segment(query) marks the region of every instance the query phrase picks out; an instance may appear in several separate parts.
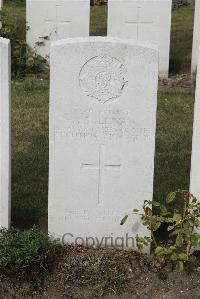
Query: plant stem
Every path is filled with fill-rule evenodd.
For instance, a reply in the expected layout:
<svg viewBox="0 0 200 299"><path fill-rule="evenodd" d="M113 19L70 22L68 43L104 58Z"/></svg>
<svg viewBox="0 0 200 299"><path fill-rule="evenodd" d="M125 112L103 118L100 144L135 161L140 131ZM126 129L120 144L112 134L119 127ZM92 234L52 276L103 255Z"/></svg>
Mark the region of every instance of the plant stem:
<svg viewBox="0 0 200 299"><path fill-rule="evenodd" d="M155 246L157 247L158 245L154 234L153 230L151 230L152 238Z"/></svg>
<svg viewBox="0 0 200 299"><path fill-rule="evenodd" d="M195 226L193 225L191 230L190 237L190 242L187 252L188 257L190 257L191 253L192 246L191 243L192 234Z"/></svg>

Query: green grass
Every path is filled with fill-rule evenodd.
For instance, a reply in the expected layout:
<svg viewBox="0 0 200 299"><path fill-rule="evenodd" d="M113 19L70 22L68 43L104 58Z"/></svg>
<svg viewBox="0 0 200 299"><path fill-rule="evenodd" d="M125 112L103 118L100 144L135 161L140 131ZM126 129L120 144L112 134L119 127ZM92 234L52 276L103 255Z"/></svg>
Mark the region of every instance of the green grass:
<svg viewBox="0 0 200 299"><path fill-rule="evenodd" d="M12 214L15 223L19 225L26 222L33 223L47 212L48 171L48 101L49 89L34 79L27 79L19 85L13 84L12 92L12 98L13 102L12 107L12 172Z"/></svg>
<svg viewBox="0 0 200 299"><path fill-rule="evenodd" d="M20 39L25 39L26 33L26 9L24 5L17 5L13 2L8 2L8 4L7 5L5 1L5 5L3 7L3 13L4 11L6 15L10 16L11 19L14 20L16 25L18 29L18 35Z"/></svg>
<svg viewBox="0 0 200 299"><path fill-rule="evenodd" d="M189 186L191 151L192 140L193 118L194 97L192 94L179 92L178 93L172 92L160 92L158 99L157 128L156 141L155 170L154 195L155 199L162 200L168 192L180 189L188 190Z"/></svg>
<svg viewBox="0 0 200 299"><path fill-rule="evenodd" d="M194 9L192 5L191 7L183 7L173 10L172 15L171 39L170 56L170 72L173 73L190 72L191 64L192 41L193 37ZM91 27L90 34L93 35L106 36L107 32L107 9L106 5L101 7L92 7L91 12Z"/></svg>
<svg viewBox="0 0 200 299"><path fill-rule="evenodd" d="M193 6L189 7L183 7L173 10L172 15L171 41L170 58L170 72L173 73L190 72L191 56L192 44L193 30L193 26L194 10ZM103 5L104 6L99 6L91 7L90 35L99 36L105 36L107 33L107 6ZM4 7L4 11L13 18L16 19L16 22L19 28L19 35L25 37L25 7L21 4L16 5L14 1L9 0Z"/></svg>
<svg viewBox="0 0 200 299"><path fill-rule="evenodd" d="M48 183L48 106L49 88L37 80L32 78L28 78L19 84L13 84L12 90L13 94L12 119L12 212L14 224L26 226L37 222L40 217L47 215ZM168 192L179 188L188 189L189 181L193 112L193 107L194 95L187 93L160 92L158 102L157 127L155 169L154 196L158 200L163 199ZM187 7L173 11L171 54L171 71L188 71L190 68L190 63L192 39L193 9ZM106 35L106 6L94 7L91 10L91 35ZM24 35L25 17L25 9L21 6L14 6L9 4L5 6L5 10L21 23L21 36Z"/></svg>
<svg viewBox="0 0 200 299"><path fill-rule="evenodd" d="M91 7L91 12L90 31L90 35L93 36L106 36L107 34L107 6L105 5L103 6L95 6Z"/></svg>
<svg viewBox="0 0 200 299"><path fill-rule="evenodd" d="M48 164L48 98L49 92L48 88L35 79L27 79L20 85L13 85L13 121L12 125L13 141L12 168L12 188L13 218L15 223L19 225L27 223L32 224L39 218L47 214ZM162 199L168 192L179 188L188 190L189 182L191 142L192 136L193 106L193 95L185 93L160 92L158 100L157 131L155 169L155 174L154 193L156 199Z"/></svg>
<svg viewBox="0 0 200 299"><path fill-rule="evenodd" d="M185 72L190 72L191 66L191 60L192 44L193 34L194 12L194 7L183 7L173 11L172 16L171 40L170 61L170 73Z"/></svg>

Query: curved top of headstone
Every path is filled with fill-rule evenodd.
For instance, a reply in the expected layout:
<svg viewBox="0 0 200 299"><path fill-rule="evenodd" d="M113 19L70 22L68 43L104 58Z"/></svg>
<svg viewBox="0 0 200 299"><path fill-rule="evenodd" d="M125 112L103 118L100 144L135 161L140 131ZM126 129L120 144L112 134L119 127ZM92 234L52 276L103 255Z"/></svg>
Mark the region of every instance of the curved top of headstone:
<svg viewBox="0 0 200 299"><path fill-rule="evenodd" d="M5 65L3 64L7 65L7 59L6 61L5 57L7 58L9 54L10 48L10 41L11 40L7 39L0 37L0 52L1 66ZM5 71L4 67L1 67L0 69L1 73L5 73ZM7 56L4 56L5 55Z"/></svg>
<svg viewBox="0 0 200 299"><path fill-rule="evenodd" d="M2 37L0 37L0 43L2 44L6 44L7 46L10 42L10 40L8 39L6 39Z"/></svg>
<svg viewBox="0 0 200 299"><path fill-rule="evenodd" d="M52 47L54 47L63 46L67 44L90 43L116 43L121 44L134 46L142 48L148 48L157 52L158 52L158 47L154 44L137 40L125 38L109 37L89 36L91 37L80 37L64 39L53 42L52 43Z"/></svg>
<svg viewBox="0 0 200 299"><path fill-rule="evenodd" d="M147 65L155 65L155 71L151 75L157 77L156 66L158 63L158 53L157 46L148 43L130 39L125 39L110 37L80 37L78 38L71 38L64 40L60 40L56 42L52 43L50 61L52 69L56 64L58 68L67 64L72 72L77 66L76 74L70 73L70 77L68 80L70 83L72 78L76 78L78 72L79 86L86 96L94 98L100 103L103 104L118 98L123 94L124 90L128 83L130 74L128 75L127 65L135 62L134 68L134 72L138 72L137 77L140 82L143 78L148 73L145 69Z"/></svg>
<svg viewBox="0 0 200 299"><path fill-rule="evenodd" d="M0 37L0 61L1 65L0 72L3 76L7 76L8 74L5 73L5 68L7 68L7 62L9 61L10 49L10 41L11 40ZM0 91L3 92L3 90Z"/></svg>
<svg viewBox="0 0 200 299"><path fill-rule="evenodd" d="M94 98L100 103L103 104L120 97L128 83L130 74L127 68L129 64L134 64L133 68L136 73L134 82L136 82L136 76L139 82L144 79L148 72L145 67L149 65L154 65L152 72L152 76L157 77L156 69L158 65L158 51L157 46L148 43L130 39L124 39L112 37L79 37L77 38L71 38L54 42L51 47L50 56L51 70L54 70L53 66L64 69L64 65L67 65L71 71L67 82L72 82L73 77L76 80L78 73L79 86L86 96ZM71 73L76 69L76 74Z"/></svg>

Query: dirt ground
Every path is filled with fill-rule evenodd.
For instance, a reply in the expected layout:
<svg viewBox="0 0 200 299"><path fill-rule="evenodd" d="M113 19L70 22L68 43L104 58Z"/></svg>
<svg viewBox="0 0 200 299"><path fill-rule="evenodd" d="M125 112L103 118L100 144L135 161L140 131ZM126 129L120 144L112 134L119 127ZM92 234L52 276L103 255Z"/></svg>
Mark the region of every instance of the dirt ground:
<svg viewBox="0 0 200 299"><path fill-rule="evenodd" d="M195 81L193 77L189 74L180 74L178 75L171 75L169 78L165 79L160 79L159 82L159 90L162 91L175 91L180 92L178 91L187 92L194 92L195 90Z"/></svg>
<svg viewBox="0 0 200 299"><path fill-rule="evenodd" d="M64 252L55 256L52 264L48 268L33 269L28 271L23 274L9 275L6 276L2 274L0 277L0 299L19 299L23 298L44 299L56 299L60 298L83 299L103 298L108 299L112 299L116 298L123 299L152 299L150 298L159 299L163 298L170 299L183 299L185 298L196 299L200 298L200 256L193 256L190 264L184 273L179 273L172 270L171 265L168 265L161 269L155 267L151 259L134 251L125 251L110 249L94 249L90 248L86 249L79 247L66 246Z"/></svg>
<svg viewBox="0 0 200 299"><path fill-rule="evenodd" d="M66 246L63 254L55 255L53 261L49 262L48 267L41 267L36 269L26 270L23 274L19 273L12 275L0 274L0 299L19 299L23 298L28 299L56 299L60 298L83 299L103 298L108 299L112 299L116 298L123 299L159 299L163 298L170 299L200 299L200 256L193 256L190 265L188 265L184 273L180 273L173 271L171 266L167 265L161 269L154 267L152 259L133 251L122 251L111 249L86 249L79 247ZM187 74L172 76L168 79L159 80L159 90L166 91L180 91L194 93L195 87L193 78ZM38 226L42 231L47 232L47 220L42 218ZM43 81L48 83L48 79Z"/></svg>

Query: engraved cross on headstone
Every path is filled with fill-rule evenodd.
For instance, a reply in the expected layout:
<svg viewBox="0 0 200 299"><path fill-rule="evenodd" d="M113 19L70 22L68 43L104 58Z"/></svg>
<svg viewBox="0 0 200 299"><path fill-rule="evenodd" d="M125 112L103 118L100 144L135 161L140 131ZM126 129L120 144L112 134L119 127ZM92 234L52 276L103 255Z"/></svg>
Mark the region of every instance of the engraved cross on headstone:
<svg viewBox="0 0 200 299"><path fill-rule="evenodd" d="M56 18L54 19L47 19L46 18L45 23L49 24L53 24L55 25L55 29L54 32L56 36L56 39L58 39L59 30L59 26L64 24L68 24L67 25L71 23L71 21L61 21L59 18L59 9L63 7L60 5L56 5Z"/></svg>
<svg viewBox="0 0 200 299"><path fill-rule="evenodd" d="M140 26L143 25L148 25L153 24L153 21L149 21L141 20L141 11L142 7L138 6L137 9L137 19L134 21L126 21L126 24L131 25L136 25L137 27L137 39L139 39L139 34Z"/></svg>
<svg viewBox="0 0 200 299"><path fill-rule="evenodd" d="M99 205L102 201L101 200L102 186L102 182L103 170L105 169L114 170L118 170L121 168L121 164L110 163L108 164L104 163L104 156L103 147L101 144L99 147L98 158L98 162L97 164L93 163L82 163L82 167L87 169L90 170L98 170L98 203Z"/></svg>

